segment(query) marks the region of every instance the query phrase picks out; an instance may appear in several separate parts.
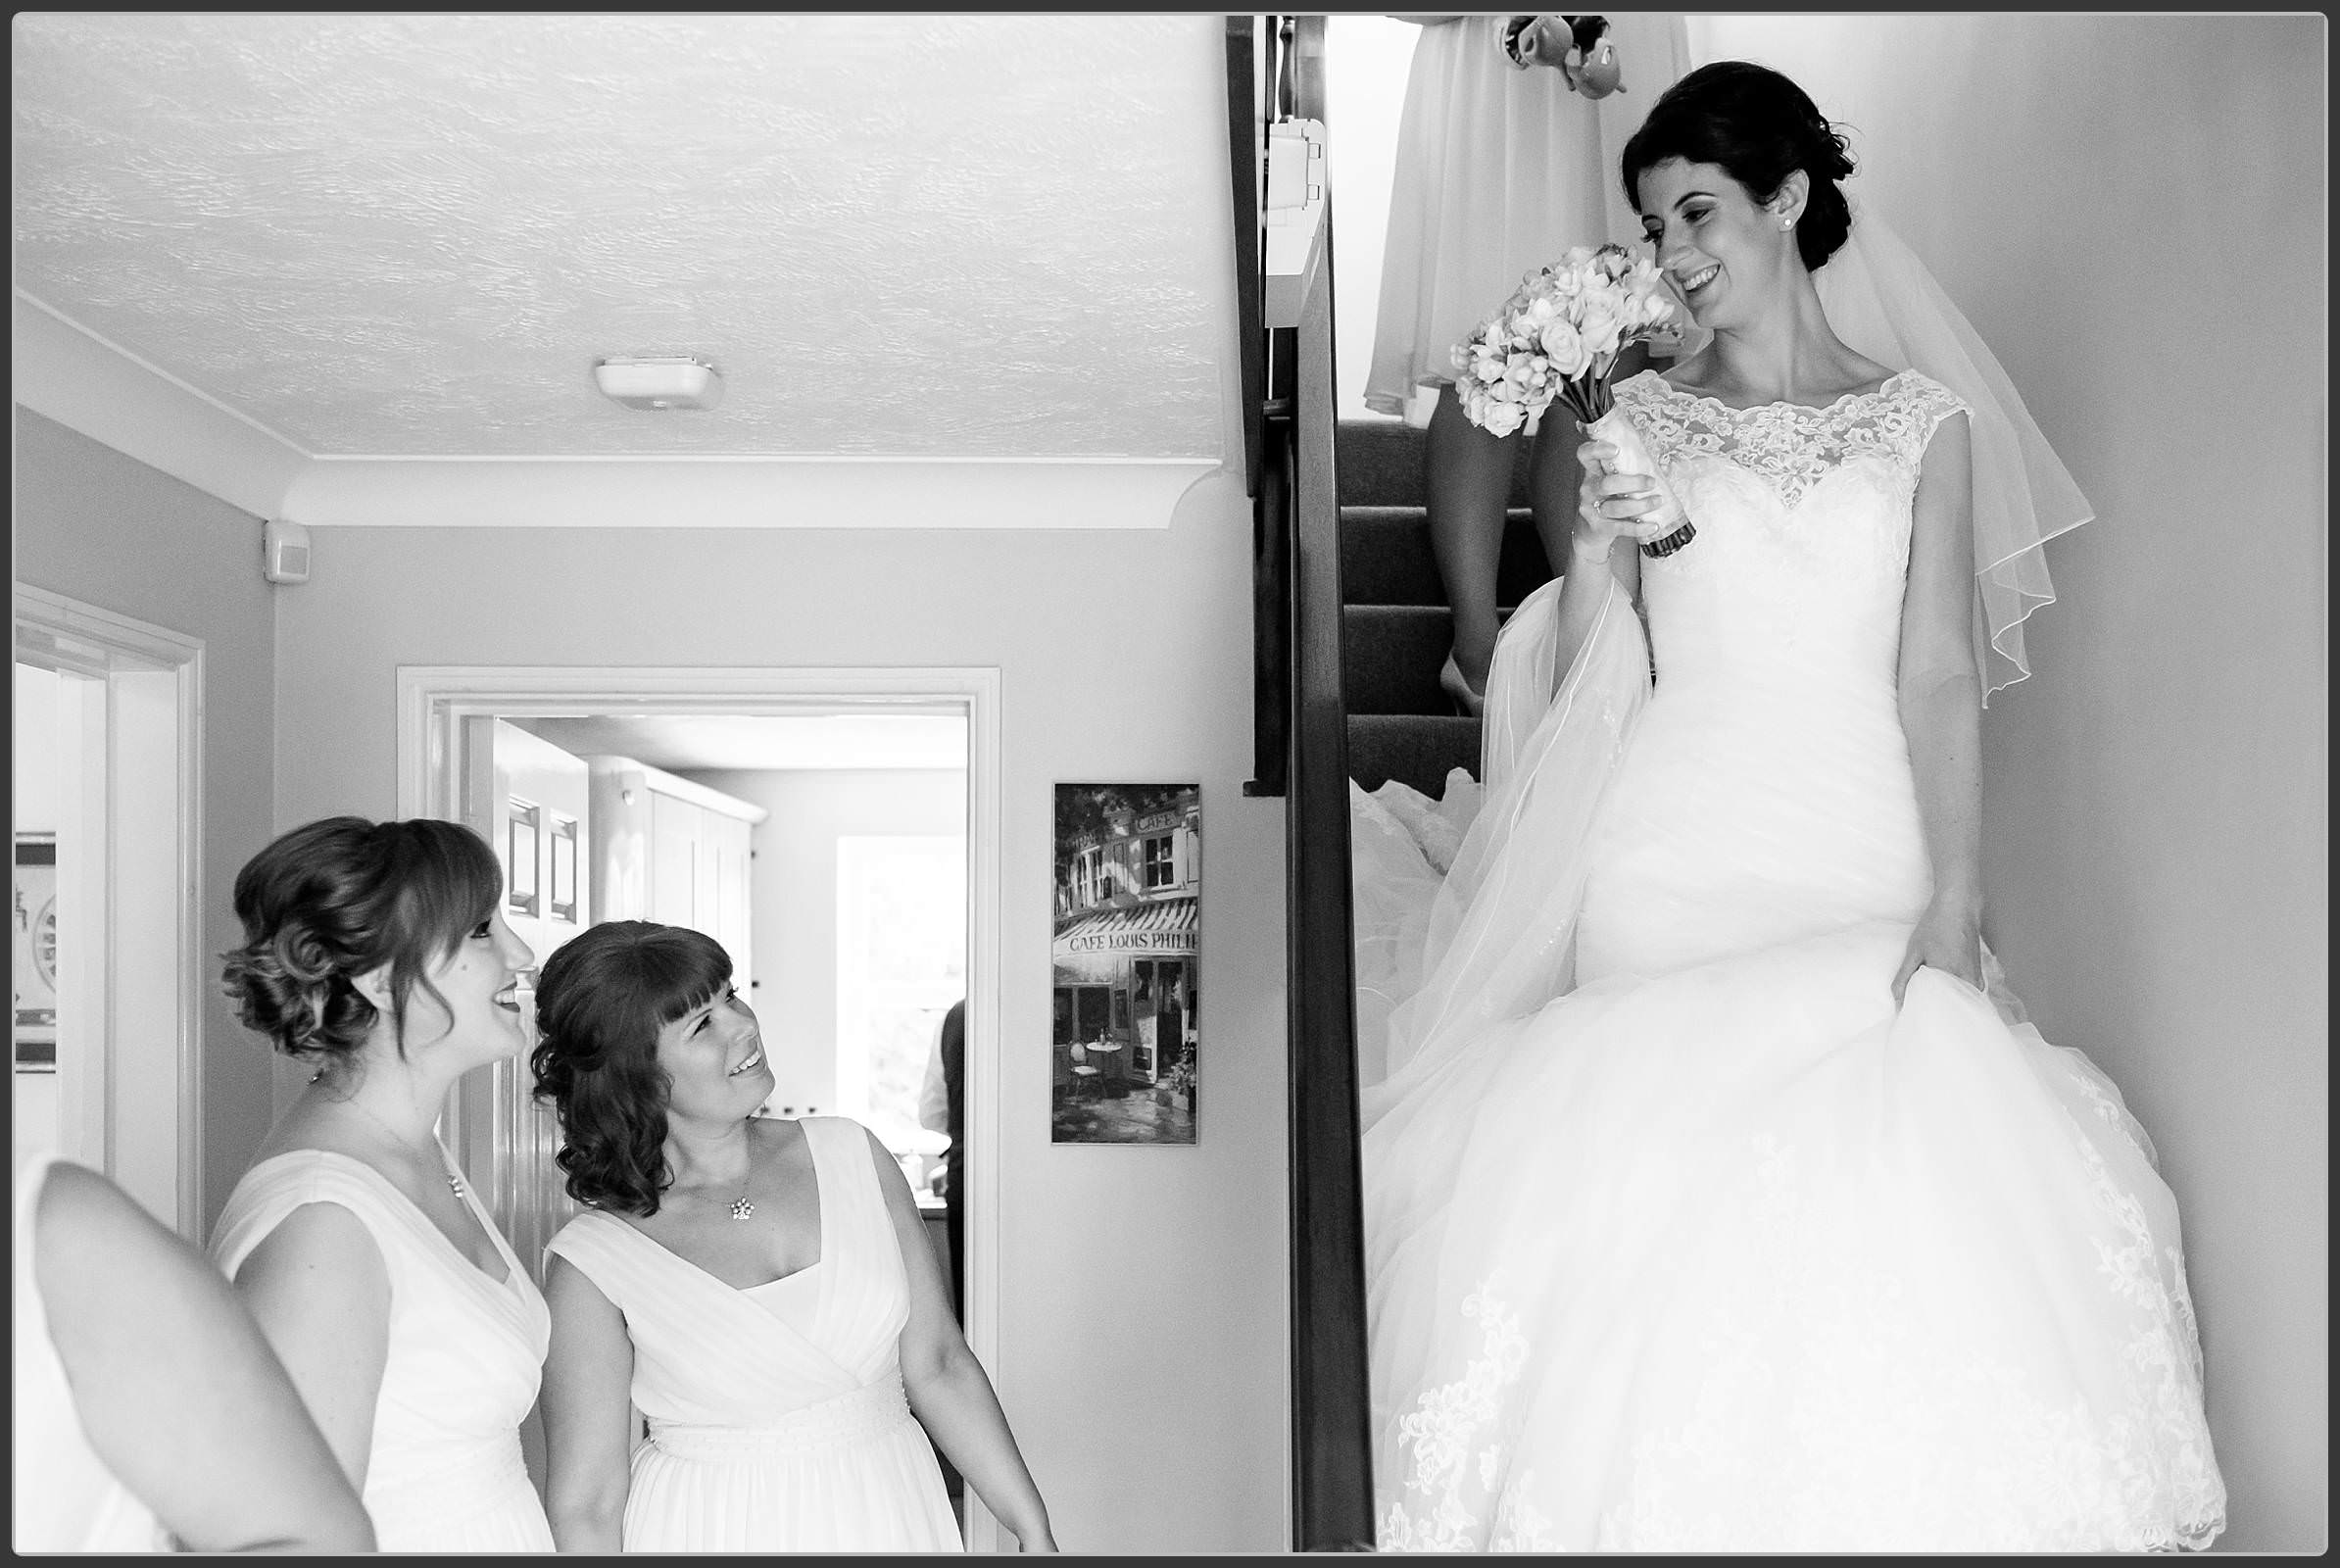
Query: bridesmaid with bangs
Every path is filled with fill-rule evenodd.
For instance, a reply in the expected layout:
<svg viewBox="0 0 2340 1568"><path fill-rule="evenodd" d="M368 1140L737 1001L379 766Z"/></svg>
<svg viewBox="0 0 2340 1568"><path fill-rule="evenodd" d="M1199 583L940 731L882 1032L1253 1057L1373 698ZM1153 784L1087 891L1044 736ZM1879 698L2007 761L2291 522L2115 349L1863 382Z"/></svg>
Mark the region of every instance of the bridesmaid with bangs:
<svg viewBox="0 0 2340 1568"><path fill-rule="evenodd" d="M549 1244L545 1281L553 1321L544 1394L549 1514L562 1551L923 1551L962 1549L934 1449L938 1446L1026 1550L1055 1550L1046 1511L984 1370L959 1335L951 1297L905 1179L888 1149L847 1117L758 1118L775 1082L754 1012L732 986L730 958L713 939L685 928L619 920L586 930L548 959L538 994L537 1092L559 1110L568 1194L587 1207Z"/></svg>
<svg viewBox="0 0 2340 1568"><path fill-rule="evenodd" d="M516 990L534 956L501 919L502 874L492 850L466 827L435 819L381 822L341 815L282 835L241 869L233 893L246 943L225 956L225 985L245 1023L316 1071L273 1127L224 1207L210 1248L284 1367L371 1515L380 1550L391 1552L552 1550L553 1536L524 1467L518 1428L535 1402L550 1326L545 1300L433 1131L452 1086L466 1073L517 1054L525 1045Z"/></svg>

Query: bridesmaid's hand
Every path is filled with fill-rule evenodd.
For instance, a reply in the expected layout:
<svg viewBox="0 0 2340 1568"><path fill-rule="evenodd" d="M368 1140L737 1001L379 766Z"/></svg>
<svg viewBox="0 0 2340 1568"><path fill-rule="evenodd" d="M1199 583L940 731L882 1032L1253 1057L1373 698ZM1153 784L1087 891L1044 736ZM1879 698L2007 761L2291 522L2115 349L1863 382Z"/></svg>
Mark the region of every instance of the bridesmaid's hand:
<svg viewBox="0 0 2340 1568"><path fill-rule="evenodd" d="M1900 965L1892 979L1891 991L1897 1009L1903 1003L1908 984L1920 966L1935 968L1955 976L1978 992L1984 990L1980 955L1979 911L1964 903L1936 899L1930 903L1913 931Z"/></svg>
<svg viewBox="0 0 2340 1568"><path fill-rule="evenodd" d="M1616 538L1625 537L1643 544L1656 539L1663 525L1643 517L1659 505L1653 479L1643 474L1606 471L1619 458L1619 449L1612 443L1587 439L1576 452L1584 474L1580 489L1579 521L1572 534L1576 554L1591 560L1605 560Z"/></svg>

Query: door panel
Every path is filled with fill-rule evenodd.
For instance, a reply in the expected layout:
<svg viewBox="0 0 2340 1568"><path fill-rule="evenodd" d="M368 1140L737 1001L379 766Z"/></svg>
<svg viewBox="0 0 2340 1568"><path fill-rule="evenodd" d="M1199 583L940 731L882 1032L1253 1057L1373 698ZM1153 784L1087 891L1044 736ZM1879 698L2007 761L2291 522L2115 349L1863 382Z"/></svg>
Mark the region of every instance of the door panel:
<svg viewBox="0 0 2340 1568"><path fill-rule="evenodd" d="M494 848L507 879L503 917L533 952L537 966L589 924L592 881L590 777L585 761L500 718L466 719L463 819ZM560 1143L556 1113L532 1097L533 1077L524 1054L468 1076L451 1102L456 1154L516 1253L533 1272L541 1273L543 1245L574 1211L553 1159ZM521 990L524 1023L531 1050L535 1039L533 985Z"/></svg>
<svg viewBox="0 0 2340 1568"><path fill-rule="evenodd" d="M658 923L699 928L697 890L701 875L701 808L659 791L651 794L652 819L650 911L648 918Z"/></svg>

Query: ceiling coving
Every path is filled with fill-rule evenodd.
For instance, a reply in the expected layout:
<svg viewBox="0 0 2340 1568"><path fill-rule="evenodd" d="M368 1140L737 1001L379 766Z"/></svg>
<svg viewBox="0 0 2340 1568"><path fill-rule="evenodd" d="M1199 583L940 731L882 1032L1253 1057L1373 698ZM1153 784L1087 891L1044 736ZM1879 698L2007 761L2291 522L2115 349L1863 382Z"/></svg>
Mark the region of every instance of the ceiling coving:
<svg viewBox="0 0 2340 1568"><path fill-rule="evenodd" d="M1231 292L1222 20L1217 17L117 14L22 14L14 19L15 284L22 294L317 459L553 457L1220 460ZM601 396L591 368L607 355L700 355L722 367L720 407L646 417Z"/></svg>

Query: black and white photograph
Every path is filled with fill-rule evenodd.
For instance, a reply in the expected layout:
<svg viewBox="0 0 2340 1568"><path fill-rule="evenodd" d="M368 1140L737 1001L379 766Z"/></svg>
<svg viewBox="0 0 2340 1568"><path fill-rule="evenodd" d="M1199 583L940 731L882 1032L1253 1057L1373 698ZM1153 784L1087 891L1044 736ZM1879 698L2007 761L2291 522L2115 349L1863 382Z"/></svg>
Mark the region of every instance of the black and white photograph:
<svg viewBox="0 0 2340 1568"><path fill-rule="evenodd" d="M52 1552L1246 1555L1435 1551L1872 1556L2329 1551L2329 18L2288 11L1425 14L311 10L22 11L11 17L14 1548Z"/></svg>
<svg viewBox="0 0 2340 1568"><path fill-rule="evenodd" d="M1054 930L1051 948L1052 1027L1051 1139L1058 1144L1195 1144L1202 844L1198 786L1058 783L1055 788Z"/></svg>

